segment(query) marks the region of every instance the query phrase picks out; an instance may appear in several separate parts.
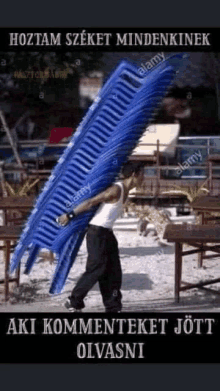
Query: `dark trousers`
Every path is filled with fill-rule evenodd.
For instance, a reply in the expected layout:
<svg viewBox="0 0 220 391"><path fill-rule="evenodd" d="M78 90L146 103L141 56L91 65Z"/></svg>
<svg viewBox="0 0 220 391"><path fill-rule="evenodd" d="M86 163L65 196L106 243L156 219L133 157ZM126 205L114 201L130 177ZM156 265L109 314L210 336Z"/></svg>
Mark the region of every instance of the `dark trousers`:
<svg viewBox="0 0 220 391"><path fill-rule="evenodd" d="M70 296L71 303L75 309L81 309L85 307L83 300L89 291L98 280L104 306L107 312L111 312L120 311L122 306L121 301L122 296L120 291L122 280L122 273L119 256L118 244L112 230L101 227L90 225L87 234L87 247L88 255L86 267L86 270L77 283Z"/></svg>

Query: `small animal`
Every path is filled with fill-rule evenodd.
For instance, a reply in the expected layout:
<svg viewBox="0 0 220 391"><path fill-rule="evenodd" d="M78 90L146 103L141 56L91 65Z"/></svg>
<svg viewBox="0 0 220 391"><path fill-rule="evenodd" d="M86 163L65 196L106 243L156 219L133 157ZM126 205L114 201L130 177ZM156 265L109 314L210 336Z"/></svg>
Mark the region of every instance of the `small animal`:
<svg viewBox="0 0 220 391"><path fill-rule="evenodd" d="M164 232L167 224L170 223L170 212L163 209L156 208L152 206L146 206L138 223L138 228L137 230L141 236L141 232L144 232L144 236L146 236L147 232L146 228L148 223L150 223L154 225L156 232L156 236L157 234L156 240L158 240L160 244L164 245L169 244L163 238Z"/></svg>
<svg viewBox="0 0 220 391"><path fill-rule="evenodd" d="M140 236L147 236L147 226L149 222L149 220L147 220L143 215L139 220L137 224L137 231Z"/></svg>

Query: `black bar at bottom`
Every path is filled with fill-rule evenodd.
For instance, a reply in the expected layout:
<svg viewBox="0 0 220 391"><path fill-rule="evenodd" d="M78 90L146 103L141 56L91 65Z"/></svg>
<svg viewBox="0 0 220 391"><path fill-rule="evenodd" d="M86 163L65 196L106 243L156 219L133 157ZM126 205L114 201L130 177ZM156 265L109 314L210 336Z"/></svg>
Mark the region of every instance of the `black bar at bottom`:
<svg viewBox="0 0 220 391"><path fill-rule="evenodd" d="M219 363L220 359L218 355L212 355L220 340L220 313L209 312L205 313L158 313L154 312L138 313L123 313L116 314L84 313L0 313L0 340L2 348L1 363L212 363Z"/></svg>

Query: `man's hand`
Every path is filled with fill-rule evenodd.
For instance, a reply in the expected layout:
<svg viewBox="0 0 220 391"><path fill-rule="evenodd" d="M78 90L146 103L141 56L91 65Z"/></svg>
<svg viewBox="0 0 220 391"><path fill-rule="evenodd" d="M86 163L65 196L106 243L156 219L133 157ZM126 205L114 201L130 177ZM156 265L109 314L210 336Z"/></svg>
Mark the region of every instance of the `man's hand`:
<svg viewBox="0 0 220 391"><path fill-rule="evenodd" d="M56 219L57 223L61 225L61 226L65 226L69 223L70 219L69 220L68 214L64 214L60 216Z"/></svg>

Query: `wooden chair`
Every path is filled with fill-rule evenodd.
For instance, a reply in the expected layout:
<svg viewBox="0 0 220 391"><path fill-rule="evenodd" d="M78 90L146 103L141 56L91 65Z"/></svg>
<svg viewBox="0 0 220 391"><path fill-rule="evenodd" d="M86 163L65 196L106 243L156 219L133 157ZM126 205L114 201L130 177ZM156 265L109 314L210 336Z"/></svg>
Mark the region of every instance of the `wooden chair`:
<svg viewBox="0 0 220 391"><path fill-rule="evenodd" d="M4 244L0 246L0 250L4 250L5 258L5 267L4 278L0 278L0 283L5 283L5 301L7 301L9 297L9 282L16 282L18 287L20 282L20 264L16 271L15 277L11 278L10 279L9 275L10 253L14 248L21 232L23 224L28 214L33 203L33 197L8 197L6 196L0 200L0 207L3 211L3 226L0 226L0 239Z"/></svg>
<svg viewBox="0 0 220 391"><path fill-rule="evenodd" d="M20 268L17 268L17 269L15 277L10 277L9 271L10 261L11 246L12 242L13 242L17 241L19 237L21 232L21 228L18 226L0 226L0 241L4 241L4 245L0 246L0 250L4 250L5 254L5 269L4 274L5 274L4 278L0 279L0 284L4 283L5 285L5 300L6 302L9 298L9 283L12 282L16 282L18 287L19 286L20 276Z"/></svg>
<svg viewBox="0 0 220 391"><path fill-rule="evenodd" d="M218 175L214 174L214 170L216 169L215 165L219 165L220 168L220 156L218 155L209 155L207 160L208 168L208 182L209 196L213 197L217 195L218 191L216 191L216 189L214 185L214 181L220 179L220 174ZM220 216L214 216L212 212L208 211L209 207L207 204L207 211L204 210L201 216L201 221L202 225L206 224L210 224L211 221L214 222L214 225L218 224L219 226L220 222ZM198 266L200 269L203 265L203 259L207 259L216 257L218 255L206 255L206 251L202 251L199 253L198 260Z"/></svg>

